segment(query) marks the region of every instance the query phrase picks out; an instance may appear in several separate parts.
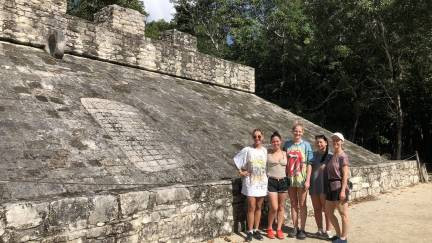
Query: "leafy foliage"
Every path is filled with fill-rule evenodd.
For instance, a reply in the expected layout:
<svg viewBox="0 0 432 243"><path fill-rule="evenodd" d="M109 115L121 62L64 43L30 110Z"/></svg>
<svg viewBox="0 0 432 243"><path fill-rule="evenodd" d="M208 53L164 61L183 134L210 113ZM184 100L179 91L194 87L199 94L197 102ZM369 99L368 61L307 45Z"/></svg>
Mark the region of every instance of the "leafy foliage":
<svg viewBox="0 0 432 243"><path fill-rule="evenodd" d="M432 142L432 119L431 115L432 99L432 51L432 2L425 0L388 0L376 1L370 0L350 1L328 0L287 1L279 0L207 0L199 1L173 0L177 11L174 21L177 29L196 35L199 41L199 49L204 52L253 66L256 70L257 94L315 122L331 130L343 131L353 141L378 153L390 153L396 158L412 154L414 150L420 150L425 158L432 159L432 153L425 148Z"/></svg>
<svg viewBox="0 0 432 243"><path fill-rule="evenodd" d="M93 15L104 7L109 5L116 4L120 6L136 10L145 15L148 15L144 10L144 6L142 1L138 0L69 0L68 5L68 13L75 16L83 18L89 20L93 20Z"/></svg>
<svg viewBox="0 0 432 243"><path fill-rule="evenodd" d="M160 35L160 33L166 30L174 29L175 27L173 23L169 23L163 20L159 20L157 21L153 21L149 23L146 25L145 36L154 39L158 39Z"/></svg>

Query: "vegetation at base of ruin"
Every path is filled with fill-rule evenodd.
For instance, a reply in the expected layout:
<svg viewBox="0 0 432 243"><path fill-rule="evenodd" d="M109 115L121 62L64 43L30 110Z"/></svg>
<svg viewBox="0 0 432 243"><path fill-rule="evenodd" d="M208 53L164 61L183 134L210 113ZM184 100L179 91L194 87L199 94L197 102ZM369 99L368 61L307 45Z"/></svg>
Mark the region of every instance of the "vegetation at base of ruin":
<svg viewBox="0 0 432 243"><path fill-rule="evenodd" d="M269 100L330 130L343 132L352 141L380 154L391 154L393 159L404 158L419 150L423 158L432 161L432 150L428 149L432 140L432 2L428 0L368 0L354 1L320 0L172 0L177 12L172 22L178 30L198 36L198 48L202 52L249 65L256 69L257 95Z"/></svg>
<svg viewBox="0 0 432 243"><path fill-rule="evenodd" d="M147 15L146 11L145 13L143 2L139 0L68 0L68 6L67 13L71 15L86 19L92 21L94 14L100 10L104 7L109 5L116 4L120 6L136 10L145 15Z"/></svg>

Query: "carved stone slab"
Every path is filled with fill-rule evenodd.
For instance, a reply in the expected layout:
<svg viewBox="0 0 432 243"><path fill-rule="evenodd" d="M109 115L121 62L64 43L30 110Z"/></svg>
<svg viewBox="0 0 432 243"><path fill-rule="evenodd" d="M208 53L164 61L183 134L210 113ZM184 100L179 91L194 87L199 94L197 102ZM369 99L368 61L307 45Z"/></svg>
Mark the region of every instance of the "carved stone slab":
<svg viewBox="0 0 432 243"><path fill-rule="evenodd" d="M177 168L179 164L174 155L169 149L169 146L164 142L163 135L156 129L148 125L141 119L140 112L134 107L118 102L109 100L94 98L82 98L81 103L104 130L117 144L127 156L130 161L141 170L147 172L153 172Z"/></svg>

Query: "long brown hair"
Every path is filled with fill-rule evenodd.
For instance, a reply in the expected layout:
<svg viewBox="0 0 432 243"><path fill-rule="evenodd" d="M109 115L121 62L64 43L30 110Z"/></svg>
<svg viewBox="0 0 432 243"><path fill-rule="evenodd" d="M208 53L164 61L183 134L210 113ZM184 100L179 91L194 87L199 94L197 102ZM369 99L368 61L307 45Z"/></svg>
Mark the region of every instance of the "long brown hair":
<svg viewBox="0 0 432 243"><path fill-rule="evenodd" d="M326 146L325 152L320 161L320 163L323 163L325 160L328 154L329 146L328 140L326 136L324 135L316 135L315 138L315 140L322 139L326 142L327 145Z"/></svg>

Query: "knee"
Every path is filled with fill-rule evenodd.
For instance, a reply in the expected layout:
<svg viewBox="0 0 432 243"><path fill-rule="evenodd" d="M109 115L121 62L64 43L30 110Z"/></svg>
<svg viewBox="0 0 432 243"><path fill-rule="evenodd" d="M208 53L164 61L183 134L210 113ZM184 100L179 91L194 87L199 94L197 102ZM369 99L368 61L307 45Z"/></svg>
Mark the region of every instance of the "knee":
<svg viewBox="0 0 432 243"><path fill-rule="evenodd" d="M279 205L278 209L276 210L279 212L284 212L285 211L285 207L283 205Z"/></svg>
<svg viewBox="0 0 432 243"><path fill-rule="evenodd" d="M324 205L323 205L320 207L322 212L326 213L326 209Z"/></svg>
<svg viewBox="0 0 432 243"><path fill-rule="evenodd" d="M303 209L307 208L307 206L306 201L305 201L301 203L301 208Z"/></svg>
<svg viewBox="0 0 432 243"><path fill-rule="evenodd" d="M299 208L298 203L296 202L292 202L291 204L291 208L297 211Z"/></svg>
<svg viewBox="0 0 432 243"><path fill-rule="evenodd" d="M348 213L344 211L342 211L341 210L340 215L343 220L348 220Z"/></svg>
<svg viewBox="0 0 432 243"><path fill-rule="evenodd" d="M255 207L255 211L261 211L262 207L262 205L258 205Z"/></svg>
<svg viewBox="0 0 432 243"><path fill-rule="evenodd" d="M254 212L256 208L255 205L249 205L248 210L248 212Z"/></svg>
<svg viewBox="0 0 432 243"><path fill-rule="evenodd" d="M332 215L333 213L333 209L332 211L331 207L325 207L324 209L326 214L328 215Z"/></svg>

